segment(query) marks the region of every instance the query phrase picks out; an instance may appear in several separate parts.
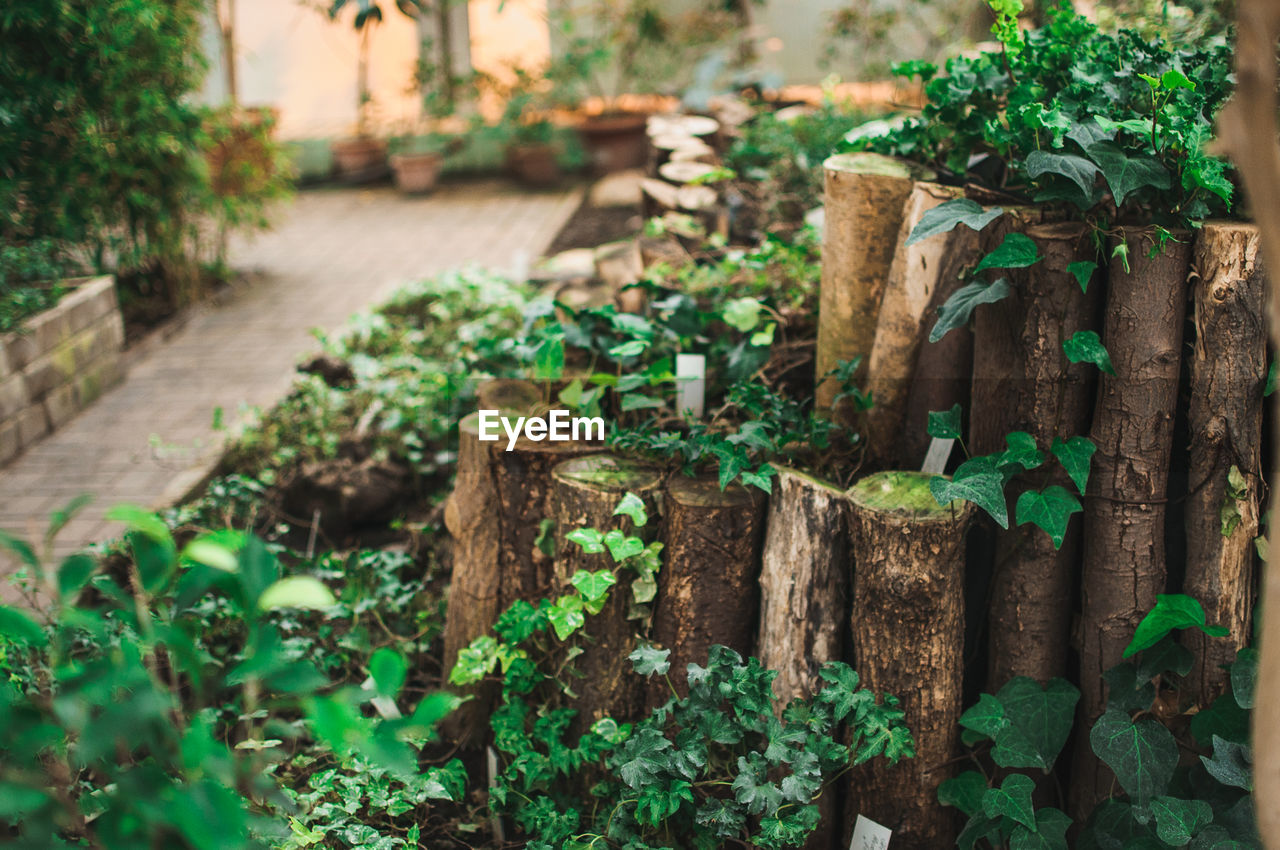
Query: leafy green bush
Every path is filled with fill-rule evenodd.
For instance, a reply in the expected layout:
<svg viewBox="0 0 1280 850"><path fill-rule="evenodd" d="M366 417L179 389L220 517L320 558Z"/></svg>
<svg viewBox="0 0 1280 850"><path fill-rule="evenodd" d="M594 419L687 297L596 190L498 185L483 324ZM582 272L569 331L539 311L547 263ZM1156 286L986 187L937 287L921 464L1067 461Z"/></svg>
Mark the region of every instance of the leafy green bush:
<svg viewBox="0 0 1280 850"><path fill-rule="evenodd" d="M20 325L25 318L54 306L66 290L56 281L79 270L79 266L66 255L62 246L50 239L39 239L27 244L10 245L0 244L0 333L12 330Z"/></svg>

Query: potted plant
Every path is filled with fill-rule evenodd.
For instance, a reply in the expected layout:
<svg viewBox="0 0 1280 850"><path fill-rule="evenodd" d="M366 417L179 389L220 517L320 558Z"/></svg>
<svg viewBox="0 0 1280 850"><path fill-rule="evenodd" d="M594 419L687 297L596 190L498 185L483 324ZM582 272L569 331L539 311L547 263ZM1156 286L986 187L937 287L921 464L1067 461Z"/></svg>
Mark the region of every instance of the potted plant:
<svg viewBox="0 0 1280 850"><path fill-rule="evenodd" d="M423 194L431 191L437 184L443 162L451 143L450 139L437 133L407 135L393 140L390 162L396 187L405 194Z"/></svg>
<svg viewBox="0 0 1280 850"><path fill-rule="evenodd" d="M499 122L491 127L479 127L478 131L496 135L504 148L507 168L520 182L535 186L545 186L557 184L563 176L559 163L560 150L556 142L556 126L549 117L551 103L550 84L543 75L519 67L510 69L513 79L509 84L487 74L480 80L481 86L504 100L505 105Z"/></svg>

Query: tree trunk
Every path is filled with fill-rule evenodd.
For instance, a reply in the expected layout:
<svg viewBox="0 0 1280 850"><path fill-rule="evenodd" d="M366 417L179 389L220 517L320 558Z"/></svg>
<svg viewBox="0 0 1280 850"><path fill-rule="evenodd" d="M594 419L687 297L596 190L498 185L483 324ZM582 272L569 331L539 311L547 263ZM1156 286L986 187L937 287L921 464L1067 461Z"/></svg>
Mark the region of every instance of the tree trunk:
<svg viewBox="0 0 1280 850"><path fill-rule="evenodd" d="M839 154L825 161L825 229L816 354L817 406L829 411L839 390L838 382L823 377L841 362L863 357L861 374L866 375L866 358L871 352L879 310L904 213L903 206L916 180L932 179L933 173L902 161L872 153ZM846 421L851 415L848 410L835 413Z"/></svg>
<svg viewBox="0 0 1280 850"><path fill-rule="evenodd" d="M1265 281L1258 259L1259 234L1252 224L1206 223L1197 238L1194 251L1193 293L1195 344L1191 351L1189 492L1186 516L1188 562L1183 591L1202 603L1209 623L1226 626L1231 632L1228 638L1209 638L1197 630L1184 631L1182 638L1197 660L1187 684L1202 707L1222 692L1228 677L1220 666L1234 661L1237 650L1249 642L1254 601L1254 539L1258 536L1263 486L1262 455L1263 385L1267 376L1266 331L1262 318Z"/></svg>
<svg viewBox="0 0 1280 850"><path fill-rule="evenodd" d="M734 485L722 491L715 480L675 475L667 483L664 510L664 565L659 574L659 590L652 635L657 644L671 650L671 680L681 695L687 694L687 664L706 664L710 646L720 643L748 656L756 629L757 579L766 500L761 490ZM660 704L670 695L663 682L650 691L651 704Z"/></svg>
<svg viewBox="0 0 1280 850"><path fill-rule="evenodd" d="M631 584L636 575L628 569L616 567L608 553L585 554L579 545L564 539L569 532L582 528L594 528L604 533L616 529L632 534L637 532L628 516L614 516L614 511L626 493L631 492L643 500L654 524L657 518L657 500L664 476L656 469L607 454L585 456L559 464L554 470L552 498L556 523L556 585L564 590L577 570L595 571L613 568L618 580L600 614L589 616L584 631L589 641L573 664L583 677L571 685L579 695L577 724L582 732L595 721L607 715L621 722L635 721L643 704L640 678L634 674L628 656L634 649L638 623L627 618L633 599Z"/></svg>
<svg viewBox="0 0 1280 850"><path fill-rule="evenodd" d="M860 813L894 830L894 848L931 850L952 845L958 830L954 811L937 803L936 786L956 772L952 761L958 750L963 678L965 533L974 512L969 502L938 506L928 488L929 475L916 472L881 472L863 479L849 491L854 566L852 630L854 663L867 688L899 697L916 744L917 756L891 767L876 761L853 770L846 813L847 829Z"/></svg>
<svg viewBox="0 0 1280 850"><path fill-rule="evenodd" d="M994 350L1003 358L1004 384L993 388L974 381L974 418L992 430L974 439L976 453L988 453L1004 446L1004 434L1016 430L1030 434L1047 457L1046 468L1019 477L1019 483L1039 490L1054 484L1074 491L1073 483L1048 452L1055 437L1065 440L1088 433L1096 366L1069 363L1062 345L1080 330L1098 329L1102 284L1095 281L1086 294L1066 267L1076 261L1092 261L1096 255L1084 225L1063 224L1029 226L1026 231L1044 259L1028 269L1008 271L1012 294L1000 302L979 308L974 345L986 362ZM1066 672L1071 613L1070 601L1078 578L1080 521L1072 522L1059 549L1043 530L1029 524L998 531L990 597L988 689L996 689L1015 676L1029 676L1043 683Z"/></svg>
<svg viewBox="0 0 1280 850"><path fill-rule="evenodd" d="M1080 729L1089 729L1105 707L1104 672L1122 660L1122 654L1142 617L1153 607L1166 582L1165 541L1166 497L1179 378L1190 252L1188 234L1176 234L1156 257L1150 257L1153 233L1145 228L1122 228L1128 251L1128 271L1122 256L1110 261L1103 341L1116 374L1101 376L1091 434L1096 447L1085 508L1081 628ZM1072 776L1072 806L1077 819L1089 812L1110 786L1110 774L1090 750L1087 734L1078 739Z"/></svg>
<svg viewBox="0 0 1280 850"><path fill-rule="evenodd" d="M456 480L444 513L446 527L452 536L452 574L443 633L443 674L447 681L460 651L491 628L501 610L499 606L500 571L498 553L498 539L494 532L498 525L498 497L490 466L491 443L479 441L478 414L473 414L460 422ZM473 699L463 704L441 722L444 738L464 748L482 743L487 733L487 718L497 691L490 683L465 689Z"/></svg>
<svg viewBox="0 0 1280 850"><path fill-rule="evenodd" d="M906 400L902 426L897 435L895 458L897 467L903 469L920 469L932 440L927 431L928 412L949 410L958 402L964 411L969 409L973 361L973 332L968 326L953 330L936 343L925 342L920 351ZM937 287L925 312L924 335L926 340L933 327L939 309L953 293L964 285L964 272L975 265L980 255L980 235L967 227L959 227L954 231L947 251L943 256Z"/></svg>
<svg viewBox="0 0 1280 850"><path fill-rule="evenodd" d="M905 245L911 232L926 212L963 194L963 189L918 181L905 202L904 214L889 272L868 359L867 384L875 405L867 414L868 451L874 467L892 464L895 437L902 429L908 391L921 347L932 327L927 310L946 270L944 260L961 227L941 237L923 240L909 247Z"/></svg>

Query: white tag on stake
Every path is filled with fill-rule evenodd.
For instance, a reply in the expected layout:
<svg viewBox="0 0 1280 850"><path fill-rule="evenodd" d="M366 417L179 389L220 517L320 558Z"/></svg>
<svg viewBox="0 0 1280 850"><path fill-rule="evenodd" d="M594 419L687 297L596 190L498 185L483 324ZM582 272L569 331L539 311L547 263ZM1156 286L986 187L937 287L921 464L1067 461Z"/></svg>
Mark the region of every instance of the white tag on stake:
<svg viewBox="0 0 1280 850"><path fill-rule="evenodd" d="M927 451L921 470L925 474L941 475L945 469L946 465L956 441L952 439L933 438Z"/></svg>
<svg viewBox="0 0 1280 850"><path fill-rule="evenodd" d="M887 850L892 834L891 830L869 819L862 815L858 815L849 850Z"/></svg>

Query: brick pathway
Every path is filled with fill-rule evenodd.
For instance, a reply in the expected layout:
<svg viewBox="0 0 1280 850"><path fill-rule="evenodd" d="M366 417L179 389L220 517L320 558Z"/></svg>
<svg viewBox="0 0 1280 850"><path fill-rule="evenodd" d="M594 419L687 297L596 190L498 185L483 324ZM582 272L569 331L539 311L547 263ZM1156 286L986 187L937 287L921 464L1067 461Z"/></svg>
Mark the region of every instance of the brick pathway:
<svg viewBox="0 0 1280 850"><path fill-rule="evenodd" d="M219 303L198 308L171 338L151 345L134 361L124 382L63 428L0 471L0 528L38 540L50 512L83 492L95 499L59 536L58 555L113 535L120 527L102 520L104 510L123 501L152 507L174 500L200 480L219 453L220 435L213 428L214 408L221 407L230 423L244 404L268 408L288 390L298 358L317 347L311 329L338 329L353 313L384 300L398 285L460 264L475 263L517 273L538 257L579 204L580 190L530 194L498 181L448 184L427 198L409 199L388 188L301 192L271 232L232 245L232 266L258 272ZM12 561L0 554L0 577L12 571ZM0 578L0 597L12 599L12 589Z"/></svg>

